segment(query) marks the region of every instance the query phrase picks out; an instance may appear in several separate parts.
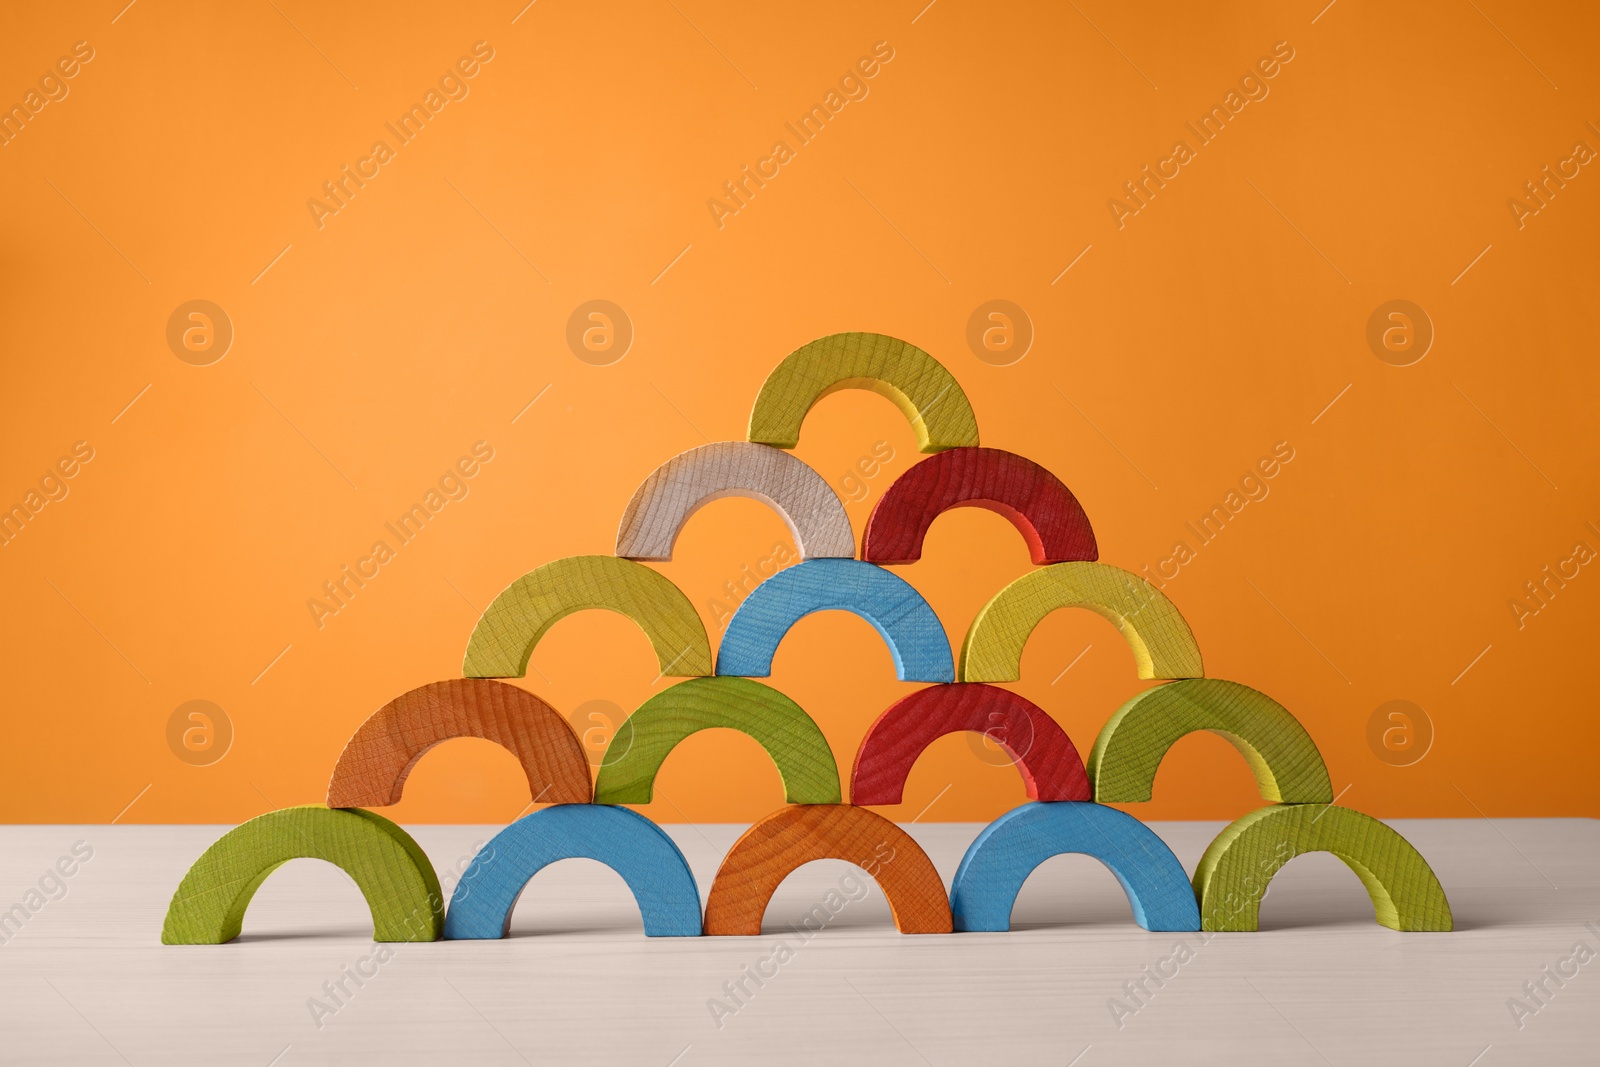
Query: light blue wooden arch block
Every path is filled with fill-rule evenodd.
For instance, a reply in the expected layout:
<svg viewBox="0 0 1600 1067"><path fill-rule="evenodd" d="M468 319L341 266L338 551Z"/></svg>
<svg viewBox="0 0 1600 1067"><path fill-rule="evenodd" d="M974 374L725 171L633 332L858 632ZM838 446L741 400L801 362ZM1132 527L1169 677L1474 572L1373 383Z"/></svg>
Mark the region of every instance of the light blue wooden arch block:
<svg viewBox="0 0 1600 1067"><path fill-rule="evenodd" d="M884 639L892 655L898 680L946 684L955 680L954 663L948 637L930 605L909 583L882 567L856 560L817 558L791 566L760 583L740 605L729 622L718 652L716 674L725 676L768 677L777 646L797 620L814 612L835 609L849 611L868 621Z"/></svg>
<svg viewBox="0 0 1600 1067"><path fill-rule="evenodd" d="M514 905L528 881L549 863L568 858L589 858L604 864L620 874L636 898L647 936L699 936L702 926L699 892L688 864L674 842L652 821L626 808L583 804L557 805L516 820L485 844L466 869L452 896L444 925L444 939L492 939L505 937Z"/></svg>
<svg viewBox="0 0 1600 1067"><path fill-rule="evenodd" d="M951 900L955 931L1009 931L1012 907L1026 878L1043 860L1065 853L1082 853L1102 861L1119 880L1131 904L1135 921L1147 931L1199 931L1200 917L1194 891L1182 866L1165 843L1136 818L1113 808L1089 802L1031 802L1015 808L986 827L967 850L952 883Z"/></svg>

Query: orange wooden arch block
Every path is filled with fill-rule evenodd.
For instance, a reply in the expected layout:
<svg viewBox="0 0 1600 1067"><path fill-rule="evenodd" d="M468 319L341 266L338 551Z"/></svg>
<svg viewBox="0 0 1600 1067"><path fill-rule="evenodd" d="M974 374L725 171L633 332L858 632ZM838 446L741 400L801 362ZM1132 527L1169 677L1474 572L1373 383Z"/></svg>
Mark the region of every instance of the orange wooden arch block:
<svg viewBox="0 0 1600 1067"><path fill-rule="evenodd" d="M759 935L766 907L778 885L799 866L817 859L841 859L859 866L878 883L889 903L898 931L908 933L952 933L952 918L945 886L927 855L907 833L891 821L864 808L850 805L793 805L781 809L752 826L731 848L720 866L708 896L702 932L707 935Z"/></svg>
<svg viewBox="0 0 1600 1067"><path fill-rule="evenodd" d="M457 737L478 737L494 742L514 753L523 767L534 801L550 804L589 803L593 797L589 765L579 741L564 718L542 699L514 685L489 679L459 678L427 684L401 695L370 716L349 739L330 778L326 803L333 808L388 806L400 802L406 778L419 759L435 745Z"/></svg>

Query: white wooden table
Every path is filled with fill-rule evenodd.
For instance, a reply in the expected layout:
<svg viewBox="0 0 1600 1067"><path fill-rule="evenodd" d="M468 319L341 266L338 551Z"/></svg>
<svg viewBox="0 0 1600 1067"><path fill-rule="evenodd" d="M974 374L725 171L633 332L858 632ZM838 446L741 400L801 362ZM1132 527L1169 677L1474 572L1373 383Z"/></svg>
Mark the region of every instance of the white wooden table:
<svg viewBox="0 0 1600 1067"><path fill-rule="evenodd" d="M36 1064L489 1064L605 1062L684 1067L707 1063L1044 1064L1441 1064L1600 1064L1600 961L1569 963L1578 941L1600 954L1600 821L1576 820L1401 820L1393 824L1426 855L1448 892L1458 928L1453 934L1400 934L1377 926L1359 880L1330 855L1305 855L1278 874L1262 907L1262 932L1214 936L1145 933L1136 927L1115 879L1093 859L1058 856L1039 869L1021 892L1012 934L898 936L876 886L808 941L789 928L856 869L830 860L800 869L778 890L759 938L647 939L621 878L589 860L558 863L529 883L506 941L397 945L378 963L364 904L350 880L331 865L299 860L276 873L259 891L240 940L224 946L162 947L158 936L169 896L191 861L226 828L189 826L14 826L0 828L0 909L23 902L30 887L56 894L0 947L0 1062ZM667 826L688 857L703 893L740 826ZM496 827L414 827L445 880ZM948 881L978 824L909 826ZM1153 824L1189 870L1221 824ZM744 976L786 939L794 952L760 988ZM94 854L58 884L45 876L79 841ZM1149 968L1177 973L1136 1001L1124 990ZM1545 981L1544 1005L1530 1001L1523 983ZM1515 1019L1507 1003L1516 996L1539 1012ZM752 995L731 999L724 985L742 980ZM1578 970L1558 987L1544 967ZM345 968L371 973L358 987ZM713 997L729 1007L714 1019Z"/></svg>

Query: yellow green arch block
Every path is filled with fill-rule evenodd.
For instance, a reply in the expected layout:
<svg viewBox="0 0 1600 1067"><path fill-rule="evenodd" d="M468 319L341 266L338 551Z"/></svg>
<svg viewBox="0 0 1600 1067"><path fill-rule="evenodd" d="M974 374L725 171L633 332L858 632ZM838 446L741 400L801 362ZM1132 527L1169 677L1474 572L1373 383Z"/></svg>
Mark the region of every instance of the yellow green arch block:
<svg viewBox="0 0 1600 1067"><path fill-rule="evenodd" d="M1308 732L1290 712L1267 695L1239 683L1217 679L1199 678L1175 681L1146 690L1124 704L1101 729L1086 764L1098 803L1140 802L1151 799L1153 782L1162 759L1174 743L1191 732L1209 730L1228 740L1245 758L1257 781L1261 796L1268 801L1301 804L1329 804L1334 798L1324 760Z"/></svg>
<svg viewBox="0 0 1600 1067"><path fill-rule="evenodd" d="M243 918L257 888L282 864L296 858L317 858L337 865L357 883L371 910L376 942L436 941L442 932L444 908L440 884L430 861L414 840L393 822L360 808L336 809L315 805L284 808L247 821L218 839L189 869L172 898L162 931L163 944L221 944L239 935Z"/></svg>
<svg viewBox="0 0 1600 1067"><path fill-rule="evenodd" d="M1201 654L1190 628L1174 604L1147 581L1130 572L1103 563L1076 561L1036 568L1006 586L983 607L969 629L961 651L959 680L970 682L1018 681L1022 650L1034 629L1049 613L1060 608L1087 608L1116 625L1133 653L1140 679L1173 679L1202 677Z"/></svg>
<svg viewBox="0 0 1600 1067"><path fill-rule="evenodd" d="M654 778L671 750L686 737L706 728L730 728L747 734L763 747L776 766L784 784L786 804L841 804L840 774L826 738L808 714L782 692L748 678L729 676L691 679L671 687L645 701L616 731L598 772L595 793L596 804L643 804L652 801Z"/></svg>
<svg viewBox="0 0 1600 1067"><path fill-rule="evenodd" d="M1192 881L1200 906L1202 931L1257 931L1260 902L1272 877L1290 860L1306 852L1332 852L1359 876L1374 905L1376 922L1400 931L1448 931L1454 928L1450 906L1437 877L1417 850L1385 823L1354 810L1330 805L1273 805L1248 814L1226 827L1204 852Z"/></svg>
<svg viewBox="0 0 1600 1067"><path fill-rule="evenodd" d="M679 677L711 675L713 659L704 625L687 597L666 577L641 563L613 556L587 555L564 558L544 565L516 580L498 596L481 615L468 642L462 674L474 678L524 677L534 647L552 625L573 612L591 608L607 609L629 617L641 627L652 645L662 675Z"/></svg>
<svg viewBox="0 0 1600 1067"><path fill-rule="evenodd" d="M838 333L808 343L787 356L767 377L750 412L748 440L790 450L797 446L804 417L820 399L839 390L857 388L868 389L894 402L913 426L922 453L979 445L977 421L969 400L951 373L928 353L907 342L877 333Z"/></svg>

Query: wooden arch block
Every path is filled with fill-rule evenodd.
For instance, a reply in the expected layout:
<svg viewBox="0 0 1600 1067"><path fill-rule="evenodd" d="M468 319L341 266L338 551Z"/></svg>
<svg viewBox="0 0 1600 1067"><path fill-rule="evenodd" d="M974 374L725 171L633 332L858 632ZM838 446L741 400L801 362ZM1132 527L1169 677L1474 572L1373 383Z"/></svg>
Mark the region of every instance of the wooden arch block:
<svg viewBox="0 0 1600 1067"><path fill-rule="evenodd" d="M1286 709L1266 695L1236 682L1199 678L1171 682L1147 690L1125 703L1101 729L1088 759L1088 773L1093 780L1096 800L1102 803L1140 802L1151 799L1153 782L1160 763L1174 743L1191 732L1207 729L1227 739L1245 758L1257 780L1261 796L1270 802L1328 804L1334 799L1329 776L1317 746L1299 721Z"/></svg>
<svg viewBox="0 0 1600 1067"><path fill-rule="evenodd" d="M162 931L163 944L221 944L237 937L253 894L272 872L292 858L315 858L336 864L356 882L371 909L376 942L436 941L442 927L443 905L440 884L430 861L413 839L394 823L366 810L300 806L270 812L241 824L216 841L189 869L172 898Z"/></svg>
<svg viewBox="0 0 1600 1067"><path fill-rule="evenodd" d="M743 677L691 678L649 698L617 729L600 767L595 788L596 804L642 804L651 802L655 775L670 752L685 738L705 728L729 728L745 733L761 744L778 769L784 784L786 801L793 804L839 804L841 797L839 774L830 747L819 727L796 703L777 690Z"/></svg>
<svg viewBox="0 0 1600 1067"><path fill-rule="evenodd" d="M1040 465L1013 453L993 448L957 448L941 452L915 464L893 482L873 508L864 532L861 559L885 565L915 562L921 558L924 536L935 518L948 509L965 506L982 507L1008 518L1025 538L1034 564L1097 560L1098 552L1094 532L1080 503L1058 478Z"/></svg>
<svg viewBox="0 0 1600 1067"><path fill-rule="evenodd" d="M349 739L330 778L326 803L333 808L380 807L399 803L408 774L425 753L440 743L457 737L476 737L495 742L517 757L527 778L533 801L552 804L587 803L591 800L589 765L580 742L565 719L542 699L514 685L486 679L461 678L436 682L416 688L390 701L367 719Z"/></svg>
<svg viewBox="0 0 1600 1067"><path fill-rule="evenodd" d="M650 640L662 674L678 677L711 675L712 668L710 647L704 625L687 597L665 577L643 564L611 556L572 556L543 565L514 582L496 598L478 620L466 650L463 675L479 678L523 677L535 645L555 622L576 611L592 608L610 609L634 620Z"/></svg>
<svg viewBox="0 0 1600 1067"><path fill-rule="evenodd" d="M894 703L871 725L858 750L852 772L851 802L858 805L901 804L906 780L919 755L936 739L952 732L971 731L985 734L1005 749L1020 773L1030 798L1041 801L1089 801L1090 785L1077 749L1060 725L1036 704L1009 690L978 683L955 683L924 688Z"/></svg>
<svg viewBox="0 0 1600 1067"><path fill-rule="evenodd" d="M657 468L636 490L619 525L615 555L637 560L671 560L676 537L687 520L704 505L727 496L747 497L767 503L784 519L802 558L855 557L854 535L842 501L824 479L811 467L786 451L749 442L716 442L685 451Z"/></svg>
<svg viewBox="0 0 1600 1067"><path fill-rule="evenodd" d="M981 832L965 854L952 883L951 904L957 931L1007 931L1014 902L1028 875L1046 859L1066 853L1091 855L1113 872L1127 895L1137 924L1151 931L1194 931L1201 928L1196 902L1185 871L1170 849L1150 829L1128 814L1094 803L1026 803L1001 816Z"/></svg>
<svg viewBox="0 0 1600 1067"><path fill-rule="evenodd" d="M1039 621L1058 608L1088 608L1116 625L1133 652L1141 679L1168 679L1202 677L1201 655L1191 630L1173 603L1146 581L1125 570L1097 562L1067 562L1044 567L1025 574L1002 589L982 608L968 632L961 651L961 678L965 681L1018 681L1022 649Z"/></svg>
<svg viewBox="0 0 1600 1067"><path fill-rule="evenodd" d="M588 858L604 864L621 875L636 899L647 936L698 936L701 931L700 901L694 877L676 844L652 821L625 808L594 805L564 805L545 809L516 820L490 840L472 860L454 891L444 925L444 939L495 939L506 935L515 903L530 879L550 863L569 858Z"/></svg>
<svg viewBox="0 0 1600 1067"><path fill-rule="evenodd" d="M1272 805L1247 814L1224 829L1203 853L1193 879L1204 931L1257 931L1260 903L1273 876L1290 860L1306 852L1325 851L1335 855L1358 874L1373 903L1378 924L1400 931L1450 931L1453 927L1452 913L1441 884L1423 857L1398 833L1380 821L1350 809L1328 805Z"/></svg>
<svg viewBox="0 0 1600 1067"><path fill-rule="evenodd" d="M902 933L950 933L952 928L949 904L942 881L926 854L907 833L890 821L866 809L849 805L799 805L782 808L751 827L730 849L719 868L707 900L704 928L706 935L758 935L768 902L779 884L799 866L817 859L840 859L855 864L876 880L890 905L897 929Z"/></svg>
<svg viewBox="0 0 1600 1067"><path fill-rule="evenodd" d="M897 678L904 681L949 682L955 679L952 655L946 634L931 607L911 585L885 569L855 560L815 559L790 566L761 582L736 610L726 628L718 653L717 674L750 677L768 677L778 644L797 620L821 610L847 610L870 622L885 641L893 657Z"/></svg>
<svg viewBox="0 0 1600 1067"><path fill-rule="evenodd" d="M893 401L912 425L923 453L979 444L978 427L970 402L950 372L926 352L906 342L882 334L866 333L838 333L808 343L786 357L765 380L750 415L748 440L786 449L797 446L802 422L813 405L824 396L846 388L866 388Z"/></svg>

